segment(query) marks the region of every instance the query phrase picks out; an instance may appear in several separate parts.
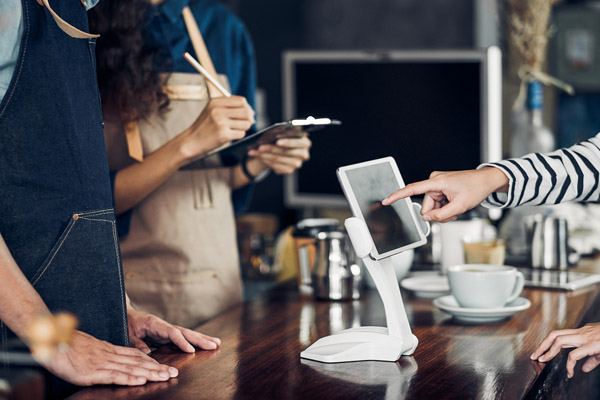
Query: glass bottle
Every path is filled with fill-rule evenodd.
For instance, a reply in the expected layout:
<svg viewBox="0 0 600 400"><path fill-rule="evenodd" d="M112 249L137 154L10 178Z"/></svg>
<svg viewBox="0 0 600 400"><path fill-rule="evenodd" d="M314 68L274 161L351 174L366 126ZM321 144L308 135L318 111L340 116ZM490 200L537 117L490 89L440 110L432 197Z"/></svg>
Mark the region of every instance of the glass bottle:
<svg viewBox="0 0 600 400"><path fill-rule="evenodd" d="M543 100L542 83L536 80L532 80L527 83L527 100L526 107L513 114L513 123L514 129L511 144L510 157L520 157L533 152L546 153L555 150L555 140L553 134L543 123L542 112ZM516 208L512 208L504 219L500 229L500 237L505 239L507 252L512 256L522 257L527 254L527 247L525 227L523 221L527 216L544 212L545 206L533 206L525 205Z"/></svg>
<svg viewBox="0 0 600 400"><path fill-rule="evenodd" d="M549 128L544 125L542 115L543 97L542 82L535 80L528 82L527 91L527 108L526 112L515 116L515 129L513 133L513 139L511 142L511 157L519 157L533 152L540 153L546 153L555 150L555 140L553 135Z"/></svg>

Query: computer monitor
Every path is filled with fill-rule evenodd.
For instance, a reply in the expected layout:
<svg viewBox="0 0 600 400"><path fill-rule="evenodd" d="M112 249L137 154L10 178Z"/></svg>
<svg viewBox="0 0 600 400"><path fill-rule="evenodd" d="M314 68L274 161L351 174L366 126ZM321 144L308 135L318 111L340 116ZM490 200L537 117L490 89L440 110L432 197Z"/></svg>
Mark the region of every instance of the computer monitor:
<svg viewBox="0 0 600 400"><path fill-rule="evenodd" d="M376 52L354 51L288 51L283 54L283 115L287 119L311 116L335 118L343 121L341 126L328 128L312 134L311 160L295 173L285 178L284 197L286 206L294 208L329 208L348 207L336 177L337 167L388 156L394 156L406 183L426 179L433 170L458 170L474 168L482 162L499 160L502 156L501 117L501 54L497 47L482 50L398 51Z"/></svg>

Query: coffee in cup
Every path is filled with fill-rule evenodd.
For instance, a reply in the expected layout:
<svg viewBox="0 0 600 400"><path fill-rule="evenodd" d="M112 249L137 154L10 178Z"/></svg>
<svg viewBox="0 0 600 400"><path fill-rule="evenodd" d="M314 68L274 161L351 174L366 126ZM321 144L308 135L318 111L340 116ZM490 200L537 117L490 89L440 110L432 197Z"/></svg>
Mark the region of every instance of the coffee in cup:
<svg viewBox="0 0 600 400"><path fill-rule="evenodd" d="M465 237L462 241L465 258L465 263L470 264L474 263L479 264L488 264L501 265L504 263L505 251L505 242L501 239L485 239L475 240L470 237Z"/></svg>
<svg viewBox="0 0 600 400"><path fill-rule="evenodd" d="M524 284L524 278L523 274L513 267L502 265L476 264L464 264L448 267L448 279L452 295L455 297L460 306L468 308L499 308L516 299L522 291Z"/></svg>

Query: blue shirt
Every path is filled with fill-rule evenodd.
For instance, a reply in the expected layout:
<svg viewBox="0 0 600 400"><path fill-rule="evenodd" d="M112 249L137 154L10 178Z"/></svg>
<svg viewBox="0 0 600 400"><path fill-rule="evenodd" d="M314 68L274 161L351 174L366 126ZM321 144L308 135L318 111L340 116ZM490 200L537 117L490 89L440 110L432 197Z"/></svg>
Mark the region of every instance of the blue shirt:
<svg viewBox="0 0 600 400"><path fill-rule="evenodd" d="M20 40L22 36L23 29L22 16L22 7L21 0L0 0L0 101L2 100L9 86L14 71L18 56Z"/></svg>
<svg viewBox="0 0 600 400"><path fill-rule="evenodd" d="M207 48L217 72L227 76L233 94L244 96L254 109L254 96L256 83L254 51L250 37L244 25L227 7L213 0L167 0L154 8L147 22L146 29L147 40L170 56L172 61L172 70L159 72L182 72L197 73L183 57L184 52L195 53L182 16L182 10L189 5L201 32Z"/></svg>
<svg viewBox="0 0 600 400"><path fill-rule="evenodd" d="M10 84L18 57L20 43L23 31L23 26L22 5L21 0L0 0L0 101L2 100ZM99 0L87 0L87 7L88 10L95 6Z"/></svg>

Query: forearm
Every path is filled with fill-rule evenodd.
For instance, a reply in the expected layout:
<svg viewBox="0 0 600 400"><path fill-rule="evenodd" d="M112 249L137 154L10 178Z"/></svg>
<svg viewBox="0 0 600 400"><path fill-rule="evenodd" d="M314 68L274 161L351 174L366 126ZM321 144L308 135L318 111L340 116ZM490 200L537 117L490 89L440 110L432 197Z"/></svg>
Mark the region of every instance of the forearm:
<svg viewBox="0 0 600 400"><path fill-rule="evenodd" d="M0 234L0 319L16 334L20 337L26 336L28 326L35 317L41 314L48 314L49 311L42 299L24 275L17 265Z"/></svg>
<svg viewBox="0 0 600 400"><path fill-rule="evenodd" d="M246 166L248 171L252 176L256 177L263 172L268 169L268 166L262 162L257 158L249 158L241 162L246 162ZM238 189L252 182L250 180L244 173L241 164L234 167L233 172L233 190Z"/></svg>
<svg viewBox="0 0 600 400"><path fill-rule="evenodd" d="M487 164L502 170L510 181L508 193L504 196L497 196L497 199L488 199L489 204L506 207L513 207L527 204L530 205L555 204L568 201L581 201L596 200L600 194L599 176L600 160L600 137L596 136L588 141L582 142L566 149L560 149L554 152L546 154L530 154L521 158L513 159Z"/></svg>
<svg viewBox="0 0 600 400"><path fill-rule="evenodd" d="M183 149L183 141L181 137L176 137L157 150L146 157L142 163L137 163L124 168L118 171L115 178L114 189L114 197L115 211L117 215L124 213L138 204L155 190L179 169L183 165L190 160L190 156L186 155Z"/></svg>

